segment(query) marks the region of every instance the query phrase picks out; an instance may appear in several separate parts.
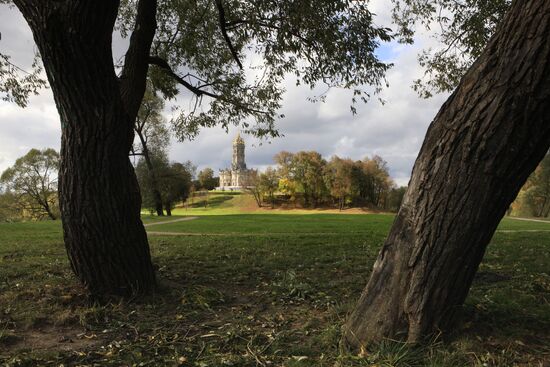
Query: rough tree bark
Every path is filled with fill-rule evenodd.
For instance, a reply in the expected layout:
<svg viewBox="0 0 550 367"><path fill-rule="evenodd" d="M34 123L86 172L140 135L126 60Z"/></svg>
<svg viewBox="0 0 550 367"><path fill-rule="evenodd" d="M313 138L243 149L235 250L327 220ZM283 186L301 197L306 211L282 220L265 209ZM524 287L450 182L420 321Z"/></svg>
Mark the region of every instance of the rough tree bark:
<svg viewBox="0 0 550 367"><path fill-rule="evenodd" d="M42 58L60 116L62 130L61 163L59 174L59 193L66 250L73 270L90 292L95 296L116 295L129 296L148 292L155 288L155 276L150 257L146 233L140 219L140 196L136 178L128 156L133 140L133 125L144 92L148 53L156 26L155 19L156 1L140 1L135 29L126 55L124 71L119 79L115 74L111 49L113 28L119 5L117 1L96 2L92 1L15 0L15 4L22 12L31 29Z"/></svg>
<svg viewBox="0 0 550 367"><path fill-rule="evenodd" d="M485 250L499 222L523 184L550 148L550 0L516 0L483 54L467 73L454 93L442 107L429 129L414 167L408 191L388 237L375 263L371 277L344 329L344 343L355 348L386 338L395 338L415 342L437 331L449 329L466 297Z"/></svg>

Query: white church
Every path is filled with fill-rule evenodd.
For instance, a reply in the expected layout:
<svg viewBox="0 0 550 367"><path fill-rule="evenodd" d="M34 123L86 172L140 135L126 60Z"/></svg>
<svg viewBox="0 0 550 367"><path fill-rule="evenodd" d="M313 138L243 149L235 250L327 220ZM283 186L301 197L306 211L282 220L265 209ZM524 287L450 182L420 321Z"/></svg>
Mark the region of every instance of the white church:
<svg viewBox="0 0 550 367"><path fill-rule="evenodd" d="M219 177L220 185L216 190L230 190L228 191L240 190L249 186L250 186L250 180L253 170L247 169L245 161L245 144L239 133L233 141L232 163L230 168L220 170Z"/></svg>

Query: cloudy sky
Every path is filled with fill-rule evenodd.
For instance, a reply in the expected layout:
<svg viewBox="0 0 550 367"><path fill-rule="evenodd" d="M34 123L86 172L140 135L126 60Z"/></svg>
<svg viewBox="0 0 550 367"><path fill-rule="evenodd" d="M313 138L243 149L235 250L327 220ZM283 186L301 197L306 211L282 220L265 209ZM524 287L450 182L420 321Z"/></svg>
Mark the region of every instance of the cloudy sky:
<svg viewBox="0 0 550 367"><path fill-rule="evenodd" d="M384 46L380 51L385 61L396 64L386 75L391 86L383 91L382 97L387 103L383 105L374 99L367 104L359 106L357 115L352 115L349 108L351 97L349 92L340 90L330 90L325 103L312 103L307 101L307 97L312 95L308 88L295 87L289 82L281 111L286 117L277 123L284 137L262 142L250 136L244 136L246 143L246 160L249 167L262 169L273 163L273 156L280 151L316 150L327 158L333 155L358 159L378 154L388 162L391 174L398 184L407 184L413 164L428 126L446 97L441 95L428 100L419 99L410 86L413 80L422 76L422 71L416 60L417 51L433 42L425 35L420 35L414 46L392 44ZM29 149L51 147L59 150L60 140L60 129L59 118L50 90L45 90L38 96L32 97L28 107L24 109L0 100L0 172L13 164L16 158L26 153ZM200 168L211 167L216 171L229 165L231 158L231 141L238 130L232 129L228 134L220 128L204 129L196 140L191 142L171 142L170 159L177 161L190 160ZM36 49L29 28L17 10L0 4L0 30L2 37L0 44L0 52L9 54L18 65L30 65ZM372 11L379 15L378 24L387 24L387 1L372 1ZM171 112L167 108L167 119Z"/></svg>

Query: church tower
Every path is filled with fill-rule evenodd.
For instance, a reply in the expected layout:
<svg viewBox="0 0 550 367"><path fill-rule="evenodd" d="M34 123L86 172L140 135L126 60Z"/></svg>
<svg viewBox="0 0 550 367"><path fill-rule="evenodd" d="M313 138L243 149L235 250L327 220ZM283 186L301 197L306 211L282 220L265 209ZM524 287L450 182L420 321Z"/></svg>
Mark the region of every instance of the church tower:
<svg viewBox="0 0 550 367"><path fill-rule="evenodd" d="M245 155L245 145L244 141L238 133L236 137L233 141L232 167L232 171L242 171L246 170Z"/></svg>
<svg viewBox="0 0 550 367"><path fill-rule="evenodd" d="M232 161L231 168L220 170L219 179L220 177L220 187L217 189L224 190L241 190L250 186L251 170L247 169L245 161L245 142L238 133L232 144Z"/></svg>

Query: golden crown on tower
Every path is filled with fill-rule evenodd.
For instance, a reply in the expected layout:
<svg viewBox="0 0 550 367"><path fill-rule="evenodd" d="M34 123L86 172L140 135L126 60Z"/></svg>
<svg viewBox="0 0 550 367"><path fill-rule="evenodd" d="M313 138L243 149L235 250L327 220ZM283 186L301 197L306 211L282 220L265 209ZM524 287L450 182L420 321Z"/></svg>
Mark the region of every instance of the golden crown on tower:
<svg viewBox="0 0 550 367"><path fill-rule="evenodd" d="M233 144L244 144L244 140L241 138L240 133L237 133L237 135L233 141Z"/></svg>

